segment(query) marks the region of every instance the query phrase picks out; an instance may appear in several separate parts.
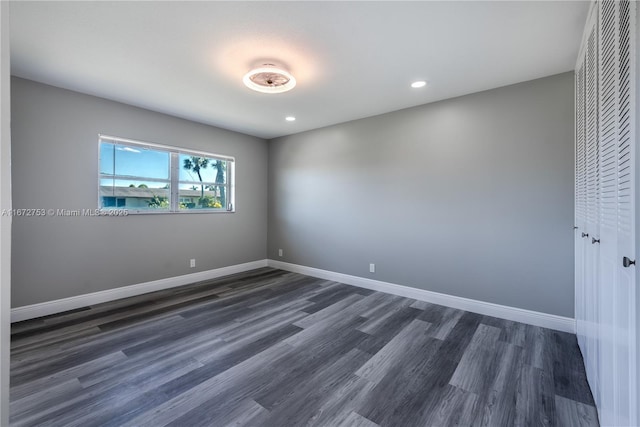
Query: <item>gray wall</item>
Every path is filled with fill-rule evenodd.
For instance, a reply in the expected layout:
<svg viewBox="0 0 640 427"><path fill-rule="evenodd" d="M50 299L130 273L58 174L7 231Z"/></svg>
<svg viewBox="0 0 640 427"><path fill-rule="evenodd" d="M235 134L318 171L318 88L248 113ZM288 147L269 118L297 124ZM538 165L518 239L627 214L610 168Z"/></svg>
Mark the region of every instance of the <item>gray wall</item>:
<svg viewBox="0 0 640 427"><path fill-rule="evenodd" d="M89 96L17 78L12 78L12 128L13 198L14 208L93 209L97 207L98 133L236 156L236 213L165 215L137 215L125 217L77 217L13 218L12 305L16 307L262 259L266 258L267 216L267 144L264 140ZM197 268L189 268L189 258L196 258Z"/></svg>
<svg viewBox="0 0 640 427"><path fill-rule="evenodd" d="M558 75L272 140L269 145L269 221L268 258L464 297L573 318L573 72ZM369 263L376 263L376 274L368 273ZM284 257L278 257L278 248L284 249Z"/></svg>
<svg viewBox="0 0 640 427"><path fill-rule="evenodd" d="M115 218L67 217L13 218L12 303L15 307L236 264L269 258L490 302L565 316L573 317L573 73L564 74L272 140L268 145L264 140L17 78L12 78L13 198L14 208L96 208L97 134L101 133L232 155L237 159L236 214L144 215ZM188 268L188 259L197 258L197 269ZM376 274L368 273L368 263L376 263ZM269 200L267 253L267 200ZM284 249L284 257L278 257L278 248ZM267 158L269 187L267 199Z"/></svg>

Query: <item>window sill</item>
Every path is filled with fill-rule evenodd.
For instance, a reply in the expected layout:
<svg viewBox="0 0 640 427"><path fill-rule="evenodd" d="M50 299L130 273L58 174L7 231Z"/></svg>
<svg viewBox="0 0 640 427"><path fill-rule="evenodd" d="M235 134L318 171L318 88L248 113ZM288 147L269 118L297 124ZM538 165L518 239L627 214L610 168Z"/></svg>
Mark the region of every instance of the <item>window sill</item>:
<svg viewBox="0 0 640 427"><path fill-rule="evenodd" d="M235 210L230 211L226 210L196 210L174 211L140 211L124 209L101 209L100 212L101 212L98 216L108 216L112 217L115 216L124 217L134 215L178 215L201 214L231 214L235 213ZM114 211L119 211L119 213L114 213Z"/></svg>

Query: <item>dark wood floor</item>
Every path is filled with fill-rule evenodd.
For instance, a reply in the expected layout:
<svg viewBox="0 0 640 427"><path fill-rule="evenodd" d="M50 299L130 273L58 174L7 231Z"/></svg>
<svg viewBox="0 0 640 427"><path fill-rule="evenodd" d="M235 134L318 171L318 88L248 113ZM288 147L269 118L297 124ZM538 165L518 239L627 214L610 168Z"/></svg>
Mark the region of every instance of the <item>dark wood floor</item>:
<svg viewBox="0 0 640 427"><path fill-rule="evenodd" d="M453 425L520 426L549 425L566 426L597 425L597 416L574 335L558 332L273 269L265 268L204 283L154 293L12 325L11 425L92 426L304 426L446 426Z"/></svg>

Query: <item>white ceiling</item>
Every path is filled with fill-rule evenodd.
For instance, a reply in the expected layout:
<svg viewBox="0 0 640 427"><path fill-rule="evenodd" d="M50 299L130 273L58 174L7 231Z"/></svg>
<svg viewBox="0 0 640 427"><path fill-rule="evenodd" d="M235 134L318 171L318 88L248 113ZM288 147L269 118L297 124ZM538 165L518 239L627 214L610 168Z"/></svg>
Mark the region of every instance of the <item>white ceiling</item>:
<svg viewBox="0 0 640 427"><path fill-rule="evenodd" d="M18 76L265 138L285 135L559 73L574 68L589 2L268 2L106 2L45 2L13 1L10 6L12 73ZM265 62L274 62L285 66L299 82L292 91L282 94L263 94L246 89L241 78L251 67ZM418 79L428 80L428 88L413 89L408 85ZM298 117L294 123L283 120L289 114Z"/></svg>

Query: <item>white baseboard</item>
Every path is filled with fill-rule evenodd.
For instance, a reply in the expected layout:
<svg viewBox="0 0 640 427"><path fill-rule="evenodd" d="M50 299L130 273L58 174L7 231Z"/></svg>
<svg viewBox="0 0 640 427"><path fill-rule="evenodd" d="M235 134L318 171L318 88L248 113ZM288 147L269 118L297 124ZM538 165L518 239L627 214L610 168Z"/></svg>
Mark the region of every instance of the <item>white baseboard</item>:
<svg viewBox="0 0 640 427"><path fill-rule="evenodd" d="M173 277L127 286L46 302L11 309L11 323L49 315L128 297L189 284L268 266L267 259L256 261Z"/></svg>
<svg viewBox="0 0 640 427"><path fill-rule="evenodd" d="M11 321L16 322L49 315L106 302L207 280L268 266L271 267L378 291L491 316L566 332L575 333L575 319L528 310L470 299L430 291L356 276L273 260L265 259L241 264L138 284L36 304L11 309Z"/></svg>
<svg viewBox="0 0 640 427"><path fill-rule="evenodd" d="M570 318L523 309L486 302L434 292L425 290L376 280L324 270L270 259L267 266L280 269L369 289L450 307L481 314L571 333L575 333L575 320Z"/></svg>

